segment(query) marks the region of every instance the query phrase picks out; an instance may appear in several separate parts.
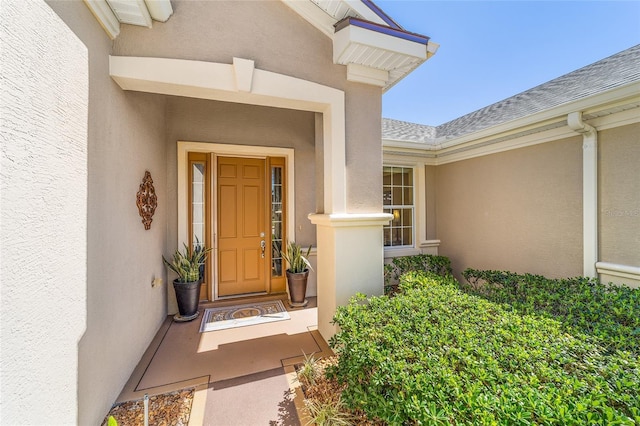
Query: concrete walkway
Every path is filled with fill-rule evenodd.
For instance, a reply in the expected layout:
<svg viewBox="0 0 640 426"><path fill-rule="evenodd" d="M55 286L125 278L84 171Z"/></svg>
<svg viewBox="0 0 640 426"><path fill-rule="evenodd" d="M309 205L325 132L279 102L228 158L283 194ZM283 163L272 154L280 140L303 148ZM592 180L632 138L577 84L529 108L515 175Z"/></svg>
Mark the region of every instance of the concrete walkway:
<svg viewBox="0 0 640 426"><path fill-rule="evenodd" d="M184 323L174 322L170 316L163 324L116 402L121 402L142 398L146 392L150 396L190 387L196 388L189 425L251 426L268 425L300 425L289 386L293 373L291 367L302 360L305 354L315 353L316 358L331 355L331 350L317 330L317 311L315 298L311 298L308 306L303 309L289 309L285 297L264 297L202 304L200 310L201 314L196 320ZM281 298L292 319L281 321L203 333L199 332L203 309L208 307L236 305Z"/></svg>

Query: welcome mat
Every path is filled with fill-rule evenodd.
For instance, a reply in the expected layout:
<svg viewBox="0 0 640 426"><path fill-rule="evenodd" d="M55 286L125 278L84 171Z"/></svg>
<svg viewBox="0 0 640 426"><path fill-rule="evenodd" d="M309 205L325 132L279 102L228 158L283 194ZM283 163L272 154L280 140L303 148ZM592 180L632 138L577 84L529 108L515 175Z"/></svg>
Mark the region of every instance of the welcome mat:
<svg viewBox="0 0 640 426"><path fill-rule="evenodd" d="M262 302L223 307L208 308L205 310L200 328L200 332L205 332L272 322L291 319L283 304L279 299L274 301Z"/></svg>

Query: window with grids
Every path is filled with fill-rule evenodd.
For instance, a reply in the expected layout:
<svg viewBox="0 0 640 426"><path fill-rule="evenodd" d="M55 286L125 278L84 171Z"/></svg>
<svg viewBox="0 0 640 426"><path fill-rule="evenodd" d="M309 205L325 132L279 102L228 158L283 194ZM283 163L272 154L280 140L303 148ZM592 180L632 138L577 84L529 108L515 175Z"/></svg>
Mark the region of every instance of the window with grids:
<svg viewBox="0 0 640 426"><path fill-rule="evenodd" d="M385 213L393 214L393 218L390 224L384 226L384 247L402 247L413 246L414 236L414 199L413 168L392 166L385 166L383 169L383 208Z"/></svg>

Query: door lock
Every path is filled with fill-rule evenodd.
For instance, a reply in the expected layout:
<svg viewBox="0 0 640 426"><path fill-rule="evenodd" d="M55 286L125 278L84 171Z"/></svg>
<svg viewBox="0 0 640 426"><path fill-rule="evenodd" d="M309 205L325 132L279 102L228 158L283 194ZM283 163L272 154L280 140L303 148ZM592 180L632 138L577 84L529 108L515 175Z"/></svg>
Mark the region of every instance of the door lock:
<svg viewBox="0 0 640 426"><path fill-rule="evenodd" d="M261 245L261 258L265 259L265 252L266 244L265 240L261 240L260 247Z"/></svg>

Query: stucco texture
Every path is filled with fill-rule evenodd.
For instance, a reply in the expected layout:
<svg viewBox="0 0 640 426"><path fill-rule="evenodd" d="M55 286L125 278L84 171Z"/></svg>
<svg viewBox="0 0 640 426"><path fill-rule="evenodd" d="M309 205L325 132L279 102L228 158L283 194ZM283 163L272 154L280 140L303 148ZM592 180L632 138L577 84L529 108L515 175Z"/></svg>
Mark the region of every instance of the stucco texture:
<svg viewBox="0 0 640 426"><path fill-rule="evenodd" d="M151 287L153 278L167 278L160 256L165 252L167 221L165 126L165 101L163 97L137 93L125 93L110 79L108 58L113 44L82 1L67 2L53 1L50 5L89 50L88 175L84 182L87 186L87 242L86 331L77 344L78 376L78 424L98 424L118 395L166 315L165 294L166 279L163 286ZM159 202L149 231L145 230L136 206L136 194L146 170L151 173Z"/></svg>
<svg viewBox="0 0 640 426"><path fill-rule="evenodd" d="M78 366L77 343L85 329L86 316L87 232L87 99L89 88L88 52L81 42L45 3L9 1L1 4L0 37L2 60L0 79L1 172L0 269L2 302L0 326L0 424L77 424Z"/></svg>
<svg viewBox="0 0 640 426"><path fill-rule="evenodd" d="M437 236L442 241L438 253L450 257L456 274L467 268L507 270L540 274L552 277L575 276L582 274L582 138L577 137L529 147L438 166L436 170L436 192Z"/></svg>
<svg viewBox="0 0 640 426"><path fill-rule="evenodd" d="M166 314L167 277L160 256L174 251L177 239L177 185L176 144L179 140L190 141L294 147L296 163L296 239L303 244L315 243L315 228L305 216L318 209L317 203L322 151L316 142L320 120L312 113L121 91L109 76L109 55L158 57L232 63L234 57L253 60L257 68L315 82L345 91L346 108L346 162L348 209L355 212L380 212L381 160L381 88L346 82L346 67L332 64L332 41L281 2L173 1L174 15L165 23L154 22L152 29L123 25L118 39L111 41L82 1L50 1L49 5L81 41L88 52L89 77L86 200L87 240L86 331L77 344L77 376L78 424L98 424L117 396ZM158 206L149 232L144 230L135 203L136 192L146 169L151 172L158 198ZM152 288L151 281L159 276L165 280L163 285Z"/></svg>
<svg viewBox="0 0 640 426"><path fill-rule="evenodd" d="M599 132L599 171L599 260L622 265L640 267L640 124L634 124Z"/></svg>
<svg viewBox="0 0 640 426"><path fill-rule="evenodd" d="M332 40L320 32L280 1L174 1L174 15L165 23L155 23L153 30L131 26L122 26L121 34L114 42L113 55L173 58L225 63L232 63L234 57L253 60L256 68L319 83L345 92L346 137L347 209L349 213L382 212L380 198L382 153L381 148L381 88L346 82L346 67L332 63ZM227 142L216 134L202 135L205 141L215 139L221 143ZM310 226L308 221L296 225ZM289 120L293 122L296 116L292 114Z"/></svg>

